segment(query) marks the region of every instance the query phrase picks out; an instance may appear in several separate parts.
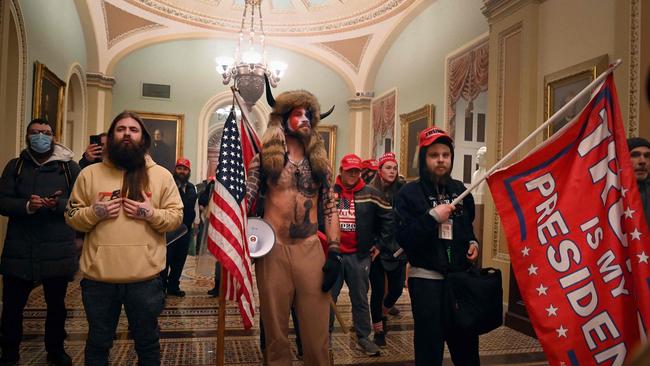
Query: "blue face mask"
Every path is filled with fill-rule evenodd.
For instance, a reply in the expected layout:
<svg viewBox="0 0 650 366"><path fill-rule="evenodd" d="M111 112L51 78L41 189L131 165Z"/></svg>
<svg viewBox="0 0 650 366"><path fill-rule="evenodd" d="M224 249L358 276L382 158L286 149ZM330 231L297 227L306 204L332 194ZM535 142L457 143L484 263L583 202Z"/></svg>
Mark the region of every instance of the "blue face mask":
<svg viewBox="0 0 650 366"><path fill-rule="evenodd" d="M50 150L52 141L52 137L41 133L36 133L38 134L33 134L29 136L30 146L35 152L40 153L44 153Z"/></svg>

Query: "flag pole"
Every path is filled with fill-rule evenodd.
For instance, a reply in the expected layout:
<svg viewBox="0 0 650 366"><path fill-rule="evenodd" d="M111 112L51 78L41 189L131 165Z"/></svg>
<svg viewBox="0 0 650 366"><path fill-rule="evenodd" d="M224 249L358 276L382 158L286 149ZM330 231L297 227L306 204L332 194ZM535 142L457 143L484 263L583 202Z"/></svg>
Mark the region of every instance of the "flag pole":
<svg viewBox="0 0 650 366"><path fill-rule="evenodd" d="M226 280L225 271L222 267L220 273L220 283L218 307L217 339L217 355L216 366L224 366L225 358L225 351L224 347L225 341L225 325L226 303L225 294L226 290L225 285Z"/></svg>
<svg viewBox="0 0 650 366"><path fill-rule="evenodd" d="M622 63L622 59L617 59L610 67L588 85L579 93L575 96L566 104L556 112L552 116L509 152L508 154L498 161L485 173L483 177L475 182L455 199L451 203L451 205L455 206L490 175L519 151L522 147L535 138L538 133L544 130L550 125L563 116L565 112L586 95L597 85L603 82L606 77L610 74Z"/></svg>

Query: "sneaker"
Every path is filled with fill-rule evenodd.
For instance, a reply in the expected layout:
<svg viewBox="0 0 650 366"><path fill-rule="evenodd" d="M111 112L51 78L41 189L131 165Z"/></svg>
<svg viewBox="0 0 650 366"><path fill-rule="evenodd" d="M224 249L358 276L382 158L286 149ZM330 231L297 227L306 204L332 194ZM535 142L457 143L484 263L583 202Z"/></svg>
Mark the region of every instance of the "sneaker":
<svg viewBox="0 0 650 366"><path fill-rule="evenodd" d="M72 366L72 361L70 356L64 351L60 352L54 353L48 353L47 355L47 359L48 365L59 366Z"/></svg>
<svg viewBox="0 0 650 366"><path fill-rule="evenodd" d="M388 310L388 314L392 315L393 316L398 316L400 314L400 310L397 307L393 306Z"/></svg>
<svg viewBox="0 0 650 366"><path fill-rule="evenodd" d="M380 356L380 350L378 346L367 338L360 338L357 343L357 349L361 350L363 352L368 356L374 357L379 356Z"/></svg>
<svg viewBox="0 0 650 366"><path fill-rule="evenodd" d="M383 332L375 332L373 340L376 345L380 347L386 347L385 333Z"/></svg>
<svg viewBox="0 0 650 366"><path fill-rule="evenodd" d="M207 291L207 294L212 297L218 297L219 295L219 289L215 287L210 290Z"/></svg>
<svg viewBox="0 0 650 366"><path fill-rule="evenodd" d="M179 289L168 289L167 291L167 295L170 296L180 297L184 297L186 294L185 292Z"/></svg>

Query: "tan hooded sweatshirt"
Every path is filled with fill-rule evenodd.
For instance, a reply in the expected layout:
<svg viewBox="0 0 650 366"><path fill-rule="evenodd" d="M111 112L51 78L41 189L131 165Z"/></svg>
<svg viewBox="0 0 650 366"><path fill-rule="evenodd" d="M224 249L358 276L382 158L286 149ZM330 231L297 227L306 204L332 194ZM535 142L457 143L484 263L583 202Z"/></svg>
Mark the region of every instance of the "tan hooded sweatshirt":
<svg viewBox="0 0 650 366"><path fill-rule="evenodd" d="M147 156L146 165L149 176L149 188L151 203L154 209L153 217L148 221L129 218L123 209L117 218L99 221L93 210L92 205L100 192L111 192L121 189L124 172L107 161L89 166L82 170L74 186L67 206L65 218L67 223L76 230L86 233L80 264L80 269L85 278L110 283L125 283L138 282L156 277L166 266L166 246L165 233L176 229L182 222L183 204L171 173Z"/></svg>

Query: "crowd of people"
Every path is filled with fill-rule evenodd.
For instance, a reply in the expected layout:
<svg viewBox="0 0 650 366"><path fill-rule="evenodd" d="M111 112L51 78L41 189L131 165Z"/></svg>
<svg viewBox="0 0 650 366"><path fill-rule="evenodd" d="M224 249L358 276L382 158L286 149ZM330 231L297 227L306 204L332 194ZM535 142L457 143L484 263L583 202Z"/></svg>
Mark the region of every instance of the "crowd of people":
<svg viewBox="0 0 650 366"><path fill-rule="evenodd" d="M454 139L435 126L419 133L419 179L406 183L398 173L396 154L389 152L367 161L352 153L342 157L336 178L316 126L328 113L322 113L315 95L301 89L267 97L273 109L262 140L263 150L249 163L247 187L247 205L272 226L277 239L269 253L254 262L259 295L265 363L270 366L291 364L288 330L289 315L293 313L305 365L331 365L331 336L334 320L331 303L336 303L344 282L347 286L352 307L352 320L359 350L369 356L380 356L389 336L388 314L399 313L395 306L407 280L414 322L415 365L441 365L446 342L455 365L479 365L478 336L446 326L444 315L444 283L447 272L462 271L478 262L479 246L473 227L475 205L471 193L455 206L450 203L466 189L463 183L451 177L454 158ZM136 113L124 112L115 117L98 144L91 144L77 165L70 150L55 141L50 123L36 118L27 125L25 149L5 166L0 183L0 213L9 219L0 268L3 278L3 304L0 328L1 365L16 365L20 357L23 313L31 290L42 283L47 307L44 339L48 362L55 365L73 364L65 349L66 289L76 272L82 272L81 292L88 325L85 353L85 365L107 365L119 317L124 307L140 365L161 364L158 320L167 296L186 296L179 283L193 231L203 230L197 210L208 205L213 180L203 181L199 190L190 182L191 164L185 157L177 160L173 173L156 163L148 153L155 140ZM649 177L650 143L640 137L627 141L646 211L650 203ZM216 266L215 287L208 294L215 296L220 292Z"/></svg>

